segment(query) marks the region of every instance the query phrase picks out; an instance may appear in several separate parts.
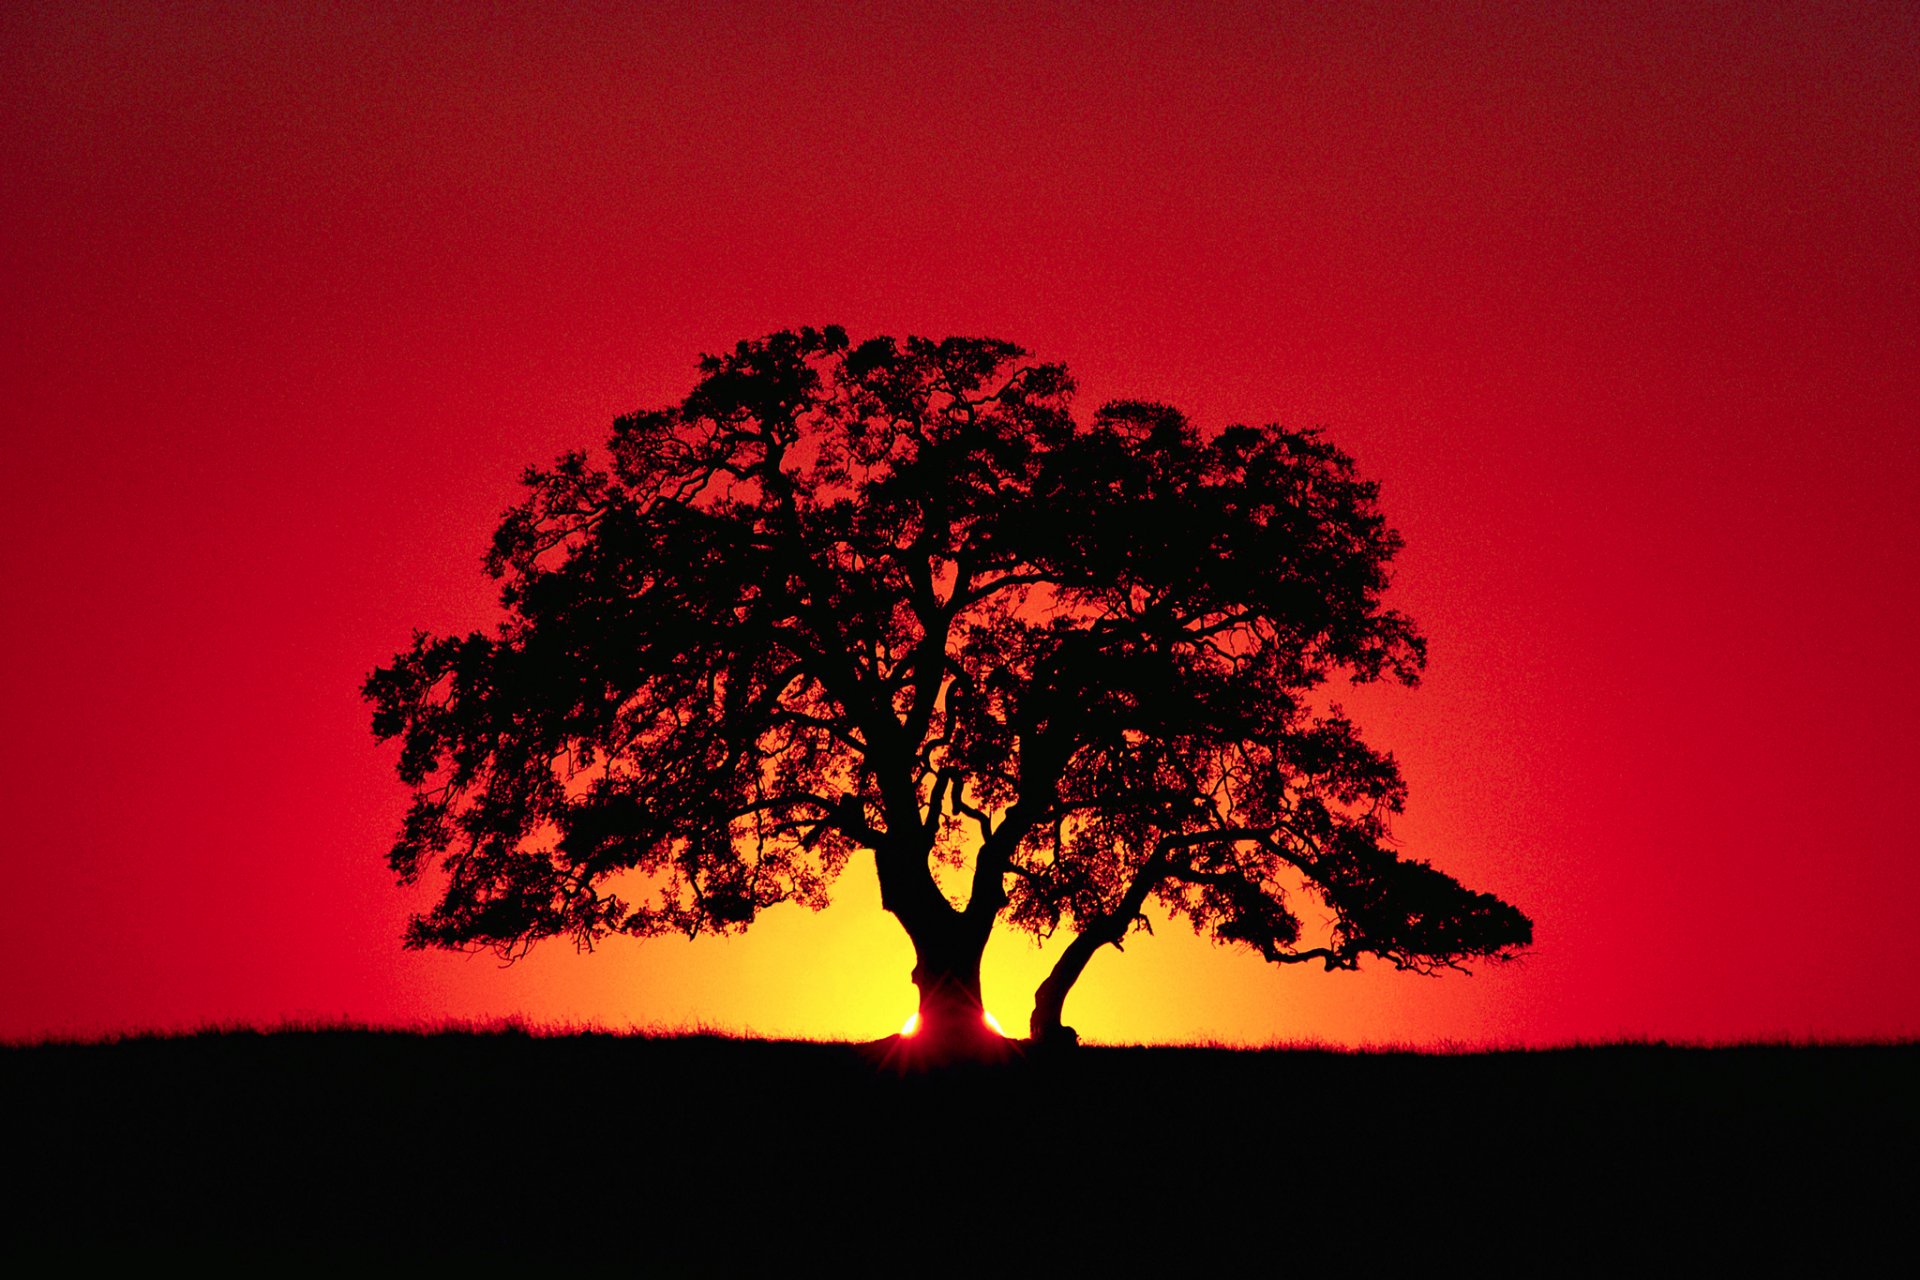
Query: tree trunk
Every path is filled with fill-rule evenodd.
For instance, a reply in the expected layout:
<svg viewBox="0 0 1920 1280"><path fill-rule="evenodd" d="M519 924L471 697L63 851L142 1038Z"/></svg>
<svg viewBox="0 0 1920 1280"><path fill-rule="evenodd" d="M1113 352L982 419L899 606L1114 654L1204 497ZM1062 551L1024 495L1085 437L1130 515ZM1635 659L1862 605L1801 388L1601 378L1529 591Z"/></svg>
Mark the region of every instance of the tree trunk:
<svg viewBox="0 0 1920 1280"><path fill-rule="evenodd" d="M1167 850L1171 842L1163 839L1135 876L1114 912L1089 924L1072 939L1049 974L1036 991L1034 1008L1030 1019L1030 1037L1036 1046L1069 1046L1077 1044L1077 1034L1061 1022L1065 998L1099 948L1110 944L1118 947L1142 909L1150 892L1168 874Z"/></svg>
<svg viewBox="0 0 1920 1280"><path fill-rule="evenodd" d="M1084 931L1072 939L1049 974L1036 991L1034 1007L1030 1019L1030 1036L1033 1044L1044 1046L1069 1046L1077 1044L1077 1033L1062 1022L1064 1000L1096 951L1110 939L1095 935L1093 931Z"/></svg>
<svg viewBox="0 0 1920 1280"><path fill-rule="evenodd" d="M876 851L883 905L900 923L914 944L916 963L911 976L920 996L913 1032L901 1041L912 1057L928 1062L1005 1057L1009 1044L1004 1036L987 1025L981 989L981 960L994 923L991 912L959 912L941 893L928 867L928 848L913 846Z"/></svg>
<svg viewBox="0 0 1920 1280"><path fill-rule="evenodd" d="M969 927L957 916L935 927L909 931L915 943L916 965L911 978L920 992L917 1019L912 1038L916 1054L942 1059L996 1057L1005 1054L1006 1038L986 1024L980 974L986 936Z"/></svg>

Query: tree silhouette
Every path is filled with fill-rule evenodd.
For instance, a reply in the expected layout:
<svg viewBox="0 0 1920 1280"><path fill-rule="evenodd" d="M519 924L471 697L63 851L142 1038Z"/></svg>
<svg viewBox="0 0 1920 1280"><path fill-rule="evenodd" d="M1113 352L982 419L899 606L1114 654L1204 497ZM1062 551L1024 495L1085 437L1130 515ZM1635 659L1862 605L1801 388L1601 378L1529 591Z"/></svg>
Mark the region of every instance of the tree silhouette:
<svg viewBox="0 0 1920 1280"><path fill-rule="evenodd" d="M1393 758L1368 746L1327 695L1342 681L1417 681L1425 645L1409 620L1381 604L1398 541L1348 457L1314 432L1239 425L1205 436L1171 407L1120 401L1077 423L1067 371L1000 340L877 338L854 347L833 327L779 333L701 362L698 385L679 407L618 418L601 456L573 453L525 474L526 500L505 514L487 558L507 614L497 633L416 640L365 682L378 738L400 738L399 776L415 790L390 865L409 884L438 866L445 892L408 926L409 946L489 947L511 957L541 938L737 931L781 901L819 907L855 849L871 850L884 902L914 943L921 1034L946 1042L980 1034L980 957L994 925L1073 936L1034 1001L1033 1037L1066 1040L1061 1004L1093 954L1144 922L1148 901L1270 961L1353 969L1365 955L1422 972L1512 954L1532 937L1524 914L1386 846L1384 822L1406 795ZM1293 903L1303 894L1323 902L1332 927L1309 941Z"/></svg>

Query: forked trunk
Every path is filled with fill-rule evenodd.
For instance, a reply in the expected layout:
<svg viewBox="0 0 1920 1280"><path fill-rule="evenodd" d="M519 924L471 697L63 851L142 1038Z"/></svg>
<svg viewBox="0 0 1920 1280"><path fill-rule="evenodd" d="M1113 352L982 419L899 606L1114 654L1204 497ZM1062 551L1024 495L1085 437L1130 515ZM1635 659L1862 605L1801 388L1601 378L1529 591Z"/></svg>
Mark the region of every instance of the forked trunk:
<svg viewBox="0 0 1920 1280"><path fill-rule="evenodd" d="M981 960L992 929L994 912L987 909L959 911L943 896L928 869L928 849L908 846L905 850L876 851L884 907L897 918L914 945L916 963L911 977L920 994L915 1024L899 1043L911 1058L927 1062L1000 1059L1008 1053L1010 1042L986 1022L981 986ZM1004 897L980 901L996 908L1004 903Z"/></svg>

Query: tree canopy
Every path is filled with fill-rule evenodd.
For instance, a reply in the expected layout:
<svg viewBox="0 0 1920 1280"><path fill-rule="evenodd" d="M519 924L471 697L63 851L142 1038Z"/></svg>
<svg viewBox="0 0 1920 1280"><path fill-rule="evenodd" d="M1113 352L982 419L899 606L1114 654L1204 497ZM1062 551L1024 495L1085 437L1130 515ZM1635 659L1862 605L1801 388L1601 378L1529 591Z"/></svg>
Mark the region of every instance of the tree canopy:
<svg viewBox="0 0 1920 1280"><path fill-rule="evenodd" d="M1426 652L1414 624L1382 602L1398 540L1350 458L1315 431L1236 425L1205 434L1170 406L1123 400L1076 420L1068 372L1002 340L877 338L856 344L834 327L778 333L701 361L697 385L679 406L619 417L604 447L525 472L525 499L504 515L487 558L506 612L495 633L425 636L365 681L377 737L400 740L399 774L415 794L389 861L403 883L436 873L440 900L409 923L409 946L489 947L511 957L541 938L738 931L779 902L821 907L854 852L870 850L885 904L913 940L924 1028L978 1027L980 955L995 925L1072 938L1035 1002L1035 1037L1064 1036L1060 1004L1091 956L1144 921L1149 903L1270 961L1352 969L1366 957L1422 972L1512 955L1532 938L1522 912L1390 847L1386 825L1407 794L1393 757L1370 746L1329 697L1343 681L1416 683ZM1322 903L1332 927L1307 936L1301 901Z"/></svg>

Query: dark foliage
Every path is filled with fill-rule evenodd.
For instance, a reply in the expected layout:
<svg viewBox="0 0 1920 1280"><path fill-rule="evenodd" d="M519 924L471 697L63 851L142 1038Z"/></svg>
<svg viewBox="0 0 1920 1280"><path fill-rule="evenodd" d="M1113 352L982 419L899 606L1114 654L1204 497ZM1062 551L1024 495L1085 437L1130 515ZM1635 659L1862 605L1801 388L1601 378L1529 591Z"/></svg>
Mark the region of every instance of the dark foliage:
<svg viewBox="0 0 1920 1280"><path fill-rule="evenodd" d="M378 736L401 740L400 772L416 796L390 860L404 882L439 868L445 892L409 929L409 944L518 950L543 937L736 931L781 901L819 907L854 849L872 850L885 904L915 941L924 1020L978 1026L980 953L997 920L1040 935L1066 926L1076 937L1036 1002L1035 1034L1058 1032L1060 1003L1092 952L1142 923L1148 900L1270 960L1352 968L1366 955L1425 972L1475 957L1507 958L1531 939L1522 913L1388 847L1385 822L1405 798L1399 771L1327 698L1341 681L1417 680L1425 648L1411 621L1382 604L1397 540L1349 458L1315 432L1235 425L1208 437L1168 406L1122 401L1077 422L1067 372L992 339L849 341L831 328L777 334L702 362L700 382L680 407L619 418L601 455L571 454L525 475L528 498L505 515L488 558L508 615L498 634L417 639L365 683ZM1331 932L1307 939L1294 897L1304 892L1329 909ZM970 881L957 905L941 879Z"/></svg>

